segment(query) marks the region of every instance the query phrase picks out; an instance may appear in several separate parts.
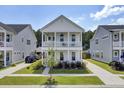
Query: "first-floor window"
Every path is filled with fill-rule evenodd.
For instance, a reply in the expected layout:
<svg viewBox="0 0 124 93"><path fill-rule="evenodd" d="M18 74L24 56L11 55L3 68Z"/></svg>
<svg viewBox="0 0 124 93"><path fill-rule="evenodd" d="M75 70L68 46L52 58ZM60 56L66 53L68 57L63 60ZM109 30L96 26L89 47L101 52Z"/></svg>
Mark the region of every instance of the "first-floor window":
<svg viewBox="0 0 124 93"><path fill-rule="evenodd" d="M30 45L31 43L31 41L29 40L27 40L27 45Z"/></svg>
<svg viewBox="0 0 124 93"><path fill-rule="evenodd" d="M72 52L72 60L75 61L75 52Z"/></svg>
<svg viewBox="0 0 124 93"><path fill-rule="evenodd" d="M64 57L63 52L60 52L60 60L63 61L64 59Z"/></svg>
<svg viewBox="0 0 124 93"><path fill-rule="evenodd" d="M22 58L24 59L24 51L22 54Z"/></svg>
<svg viewBox="0 0 124 93"><path fill-rule="evenodd" d="M103 58L103 52L101 52L101 58Z"/></svg>
<svg viewBox="0 0 124 93"><path fill-rule="evenodd" d="M119 53L118 49L117 51L116 49L114 52L113 50L113 55L114 57L118 57Z"/></svg>

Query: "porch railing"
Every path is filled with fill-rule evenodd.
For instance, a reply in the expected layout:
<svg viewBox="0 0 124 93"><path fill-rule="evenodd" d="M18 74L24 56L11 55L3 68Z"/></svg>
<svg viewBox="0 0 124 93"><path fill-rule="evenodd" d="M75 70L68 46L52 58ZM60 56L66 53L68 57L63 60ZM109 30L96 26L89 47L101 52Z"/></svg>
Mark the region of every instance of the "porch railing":
<svg viewBox="0 0 124 93"><path fill-rule="evenodd" d="M55 42L54 44L54 41L45 41L47 42L43 42L43 47L50 47L48 46L53 47L56 45L56 47L68 47L69 44L69 47L80 47L81 46L81 42L69 42L69 43L68 45L68 41L60 42Z"/></svg>

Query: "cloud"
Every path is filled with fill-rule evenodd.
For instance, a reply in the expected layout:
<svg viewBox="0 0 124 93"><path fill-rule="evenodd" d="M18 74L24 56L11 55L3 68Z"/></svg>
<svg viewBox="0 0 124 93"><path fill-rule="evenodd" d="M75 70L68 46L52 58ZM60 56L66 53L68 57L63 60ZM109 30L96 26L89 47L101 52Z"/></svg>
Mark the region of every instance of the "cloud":
<svg viewBox="0 0 124 93"><path fill-rule="evenodd" d="M124 17L120 17L122 18L119 18L115 20L111 21L113 22L109 24L114 25L124 25Z"/></svg>
<svg viewBox="0 0 124 93"><path fill-rule="evenodd" d="M113 15L118 15L124 12L124 6L104 6L104 8L102 10L95 13L91 13L90 16L90 17L96 19L94 20L99 20L103 18L106 18Z"/></svg>
<svg viewBox="0 0 124 93"><path fill-rule="evenodd" d="M80 16L82 17L72 17L68 18L70 19L76 23L78 24L82 22L84 19L84 17Z"/></svg>

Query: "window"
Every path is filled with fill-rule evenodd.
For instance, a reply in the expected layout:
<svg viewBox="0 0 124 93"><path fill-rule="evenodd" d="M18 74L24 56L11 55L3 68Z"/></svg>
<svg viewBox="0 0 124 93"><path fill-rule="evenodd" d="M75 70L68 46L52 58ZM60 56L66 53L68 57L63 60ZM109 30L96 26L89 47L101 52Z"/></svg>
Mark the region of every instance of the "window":
<svg viewBox="0 0 124 93"><path fill-rule="evenodd" d="M27 40L27 45L30 45L31 44L30 40Z"/></svg>
<svg viewBox="0 0 124 93"><path fill-rule="evenodd" d="M118 57L119 56L119 52L120 51L117 50L113 51L113 55L114 57Z"/></svg>
<svg viewBox="0 0 124 93"><path fill-rule="evenodd" d="M103 58L103 52L101 52L101 58Z"/></svg>
<svg viewBox="0 0 124 93"><path fill-rule="evenodd" d="M60 40L61 42L64 41L64 35L62 33L60 36Z"/></svg>
<svg viewBox="0 0 124 93"><path fill-rule="evenodd" d="M113 35L113 39L114 41L118 41L119 39L119 33L114 33Z"/></svg>
<svg viewBox="0 0 124 93"><path fill-rule="evenodd" d="M98 44L98 39L97 40L96 38L95 43Z"/></svg>
<svg viewBox="0 0 124 93"><path fill-rule="evenodd" d="M60 52L60 61L63 61L64 59L64 57L63 52Z"/></svg>
<svg viewBox="0 0 124 93"><path fill-rule="evenodd" d="M22 52L22 57L24 60L24 52Z"/></svg>
<svg viewBox="0 0 124 93"><path fill-rule="evenodd" d="M99 58L100 57L99 52L96 52L95 55L95 57Z"/></svg>
<svg viewBox="0 0 124 93"><path fill-rule="evenodd" d="M48 40L51 40L51 37L49 35Z"/></svg>
<svg viewBox="0 0 124 93"><path fill-rule="evenodd" d="M75 61L75 52L72 52L72 60Z"/></svg>
<svg viewBox="0 0 124 93"><path fill-rule="evenodd" d="M24 38L22 38L22 42L24 42Z"/></svg>
<svg viewBox="0 0 124 93"><path fill-rule="evenodd" d="M0 41L4 41L4 33L0 33Z"/></svg>
<svg viewBox="0 0 124 93"><path fill-rule="evenodd" d="M10 60L9 56L9 52L7 52L6 55L6 61L9 61Z"/></svg>
<svg viewBox="0 0 124 93"><path fill-rule="evenodd" d="M8 34L6 36L6 41L9 42L11 41L11 36L12 35Z"/></svg>
<svg viewBox="0 0 124 93"><path fill-rule="evenodd" d="M73 34L72 37L72 41L75 41L75 34Z"/></svg>

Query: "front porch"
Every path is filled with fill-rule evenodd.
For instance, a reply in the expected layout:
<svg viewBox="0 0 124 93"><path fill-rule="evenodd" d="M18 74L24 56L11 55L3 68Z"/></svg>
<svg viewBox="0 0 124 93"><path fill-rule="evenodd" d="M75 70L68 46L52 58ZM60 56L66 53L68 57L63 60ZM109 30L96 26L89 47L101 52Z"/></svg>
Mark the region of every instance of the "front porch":
<svg viewBox="0 0 124 93"><path fill-rule="evenodd" d="M71 63L72 62L76 62L80 61L81 63L82 59L82 54L81 50L55 50L54 53L54 58L56 62L66 62ZM44 50L42 54L43 54L43 58L42 58L44 62L47 62L48 53L47 49L46 51Z"/></svg>
<svg viewBox="0 0 124 93"><path fill-rule="evenodd" d="M10 50L0 50L0 68L3 67L9 66L12 62L12 51Z"/></svg>

